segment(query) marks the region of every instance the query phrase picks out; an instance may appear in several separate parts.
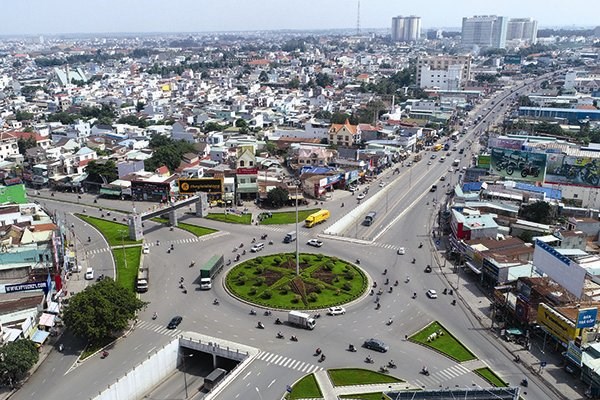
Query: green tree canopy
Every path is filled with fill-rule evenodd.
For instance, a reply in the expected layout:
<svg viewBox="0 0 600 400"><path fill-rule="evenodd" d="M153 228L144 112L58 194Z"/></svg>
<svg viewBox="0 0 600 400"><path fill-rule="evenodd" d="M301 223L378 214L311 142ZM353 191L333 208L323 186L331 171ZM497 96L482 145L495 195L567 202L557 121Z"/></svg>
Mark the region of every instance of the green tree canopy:
<svg viewBox="0 0 600 400"><path fill-rule="evenodd" d="M31 133L33 134L26 138L19 138L17 142L18 146L19 153L22 155L25 155L26 150L37 146L37 143L35 139L35 134Z"/></svg>
<svg viewBox="0 0 600 400"><path fill-rule="evenodd" d="M88 174L90 180L96 182L109 183L119 178L118 177L117 168L115 162L112 160L91 160L86 167L86 171Z"/></svg>
<svg viewBox="0 0 600 400"><path fill-rule="evenodd" d="M134 317L137 311L146 304L137 298L133 291L122 286L109 278L105 278L97 283L89 286L83 291L76 294L71 298L64 314L64 322L67 328L75 335L91 342L96 343L121 331L127 327L128 321Z"/></svg>
<svg viewBox="0 0 600 400"><path fill-rule="evenodd" d="M176 141L162 135L153 135L150 141L150 146L154 151L152 157L144 161L146 171L153 171L164 165L171 171L173 171L179 167L183 154L190 152L195 152L193 144L183 141Z"/></svg>
<svg viewBox="0 0 600 400"><path fill-rule="evenodd" d="M289 199L289 192L285 189L278 187L271 189L267 194L267 199L271 206L275 208L279 208L286 204Z"/></svg>
<svg viewBox="0 0 600 400"><path fill-rule="evenodd" d="M134 115L130 115L119 118L116 123L122 124L126 124L140 127L141 128L145 128L148 126L148 122L144 119L138 117Z"/></svg>
<svg viewBox="0 0 600 400"><path fill-rule="evenodd" d="M267 72L263 70L264 71L261 71L258 78L260 82L267 82L269 79Z"/></svg>
<svg viewBox="0 0 600 400"><path fill-rule="evenodd" d="M324 87L329 86L333 84L333 78L332 78L326 73L320 73L320 72L316 74L315 78L315 82L317 86Z"/></svg>
<svg viewBox="0 0 600 400"><path fill-rule="evenodd" d="M28 339L21 339L9 343L0 348L0 358L3 362L0 362L0 382L10 387L14 387L18 382L24 378L29 370L39 360L39 354L34 342Z"/></svg>
<svg viewBox="0 0 600 400"><path fill-rule="evenodd" d="M529 221L542 224L552 224L554 221L554 210L549 203L541 201L536 202L522 206L519 213L520 217Z"/></svg>

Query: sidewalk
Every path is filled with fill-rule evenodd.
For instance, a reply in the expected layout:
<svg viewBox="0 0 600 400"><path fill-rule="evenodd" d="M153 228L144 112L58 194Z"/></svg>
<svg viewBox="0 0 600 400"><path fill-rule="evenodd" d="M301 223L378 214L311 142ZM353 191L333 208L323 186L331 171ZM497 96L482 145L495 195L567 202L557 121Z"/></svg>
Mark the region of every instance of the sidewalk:
<svg viewBox="0 0 600 400"><path fill-rule="evenodd" d="M375 393L387 391L398 391L415 389L419 389L418 387L414 387L405 382L374 384L343 386L334 386L330 379L326 370L321 370L314 374L318 385L323 395L322 398L325 400L338 400L339 396L366 393Z"/></svg>

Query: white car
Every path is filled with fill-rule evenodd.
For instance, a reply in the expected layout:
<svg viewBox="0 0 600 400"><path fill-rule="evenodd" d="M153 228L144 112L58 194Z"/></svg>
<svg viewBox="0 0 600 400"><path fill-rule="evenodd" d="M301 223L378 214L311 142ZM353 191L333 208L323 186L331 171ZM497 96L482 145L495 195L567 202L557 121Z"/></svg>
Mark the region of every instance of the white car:
<svg viewBox="0 0 600 400"><path fill-rule="evenodd" d="M366 197L365 193L361 193L357 196L357 200L361 200L365 198Z"/></svg>
<svg viewBox="0 0 600 400"><path fill-rule="evenodd" d="M438 296L436 291L432 289L431 289L426 292L427 296L431 299L437 299Z"/></svg>
<svg viewBox="0 0 600 400"><path fill-rule="evenodd" d="M400 247L397 252L399 256L400 255L404 255L405 253L405 249L404 247Z"/></svg>
<svg viewBox="0 0 600 400"><path fill-rule="evenodd" d="M254 253L258 252L264 249L264 243L258 243L254 245L253 245L250 251Z"/></svg>
<svg viewBox="0 0 600 400"><path fill-rule="evenodd" d="M356 186L351 186L347 189L351 192L354 193L354 192L359 190L360 189Z"/></svg>
<svg viewBox="0 0 600 400"><path fill-rule="evenodd" d="M385 181L384 183L383 181L379 183L379 187L384 187L385 185Z"/></svg>
<svg viewBox="0 0 600 400"><path fill-rule="evenodd" d="M149 248L148 244L144 244L143 249L143 254L149 254Z"/></svg>
<svg viewBox="0 0 600 400"><path fill-rule="evenodd" d="M340 306L335 306L337 307L332 307L328 308L328 314L332 316L341 315L345 314L346 310L342 307Z"/></svg>
<svg viewBox="0 0 600 400"><path fill-rule="evenodd" d="M94 278L94 273L93 268L89 267L86 270L85 275L85 279L88 280L93 280Z"/></svg>
<svg viewBox="0 0 600 400"><path fill-rule="evenodd" d="M307 242L307 246L308 245L315 247L321 247L323 244L323 242L317 239L311 239Z"/></svg>
<svg viewBox="0 0 600 400"><path fill-rule="evenodd" d="M427 165L432 165L432 161L431 160L427 162Z"/></svg>

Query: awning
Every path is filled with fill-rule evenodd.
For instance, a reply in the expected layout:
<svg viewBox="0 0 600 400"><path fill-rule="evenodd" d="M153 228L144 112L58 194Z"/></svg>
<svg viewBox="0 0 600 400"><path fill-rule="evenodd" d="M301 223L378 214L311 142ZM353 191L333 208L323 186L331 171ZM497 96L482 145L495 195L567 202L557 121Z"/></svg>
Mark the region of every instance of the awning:
<svg viewBox="0 0 600 400"><path fill-rule="evenodd" d="M506 329L506 333L508 334L517 336L524 335L524 333L521 329L515 328L508 328L510 329Z"/></svg>
<svg viewBox="0 0 600 400"><path fill-rule="evenodd" d="M44 312L40 318L40 320L39 325L49 327L53 327L54 325L54 320L56 316L52 314L45 313Z"/></svg>
<svg viewBox="0 0 600 400"><path fill-rule="evenodd" d="M52 314L58 314L60 310L60 306L58 302L49 302L46 312Z"/></svg>
<svg viewBox="0 0 600 400"><path fill-rule="evenodd" d="M50 333L46 331L41 330L37 330L31 338L32 341L39 344L43 344L48 337Z"/></svg>
<svg viewBox="0 0 600 400"><path fill-rule="evenodd" d="M120 189L116 189L100 188L100 194L111 195L115 196L119 196L121 195L121 191Z"/></svg>
<svg viewBox="0 0 600 400"><path fill-rule="evenodd" d="M466 264L473 272L477 274L481 274L482 273L481 270L479 270L475 264L470 261L466 261Z"/></svg>

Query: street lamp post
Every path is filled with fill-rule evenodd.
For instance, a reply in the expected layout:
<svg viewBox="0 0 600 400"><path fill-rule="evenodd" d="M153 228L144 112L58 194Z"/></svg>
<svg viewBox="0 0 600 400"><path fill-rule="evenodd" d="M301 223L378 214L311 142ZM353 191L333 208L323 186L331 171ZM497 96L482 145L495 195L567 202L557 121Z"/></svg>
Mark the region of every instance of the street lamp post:
<svg viewBox="0 0 600 400"><path fill-rule="evenodd" d="M190 358L193 357L193 354L189 354L189 355L182 354L182 366L184 381L185 393L185 397L187 400L188 396L188 391L187 378L185 370L186 370L185 363L185 359L186 357Z"/></svg>

